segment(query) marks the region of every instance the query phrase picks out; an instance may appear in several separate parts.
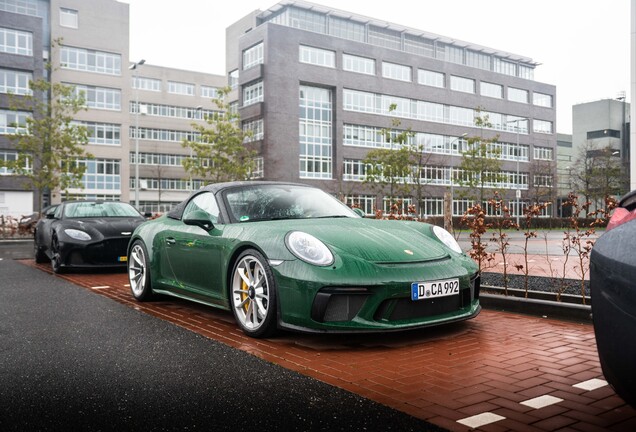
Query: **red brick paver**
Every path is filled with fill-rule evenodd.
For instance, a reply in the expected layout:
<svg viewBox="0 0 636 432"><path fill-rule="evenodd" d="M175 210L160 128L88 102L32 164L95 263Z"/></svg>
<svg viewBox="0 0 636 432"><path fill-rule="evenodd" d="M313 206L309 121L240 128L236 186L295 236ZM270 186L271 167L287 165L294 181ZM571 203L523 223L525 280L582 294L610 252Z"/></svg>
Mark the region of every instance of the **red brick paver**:
<svg viewBox="0 0 636 432"><path fill-rule="evenodd" d="M127 277L124 273L62 275L67 280L143 312L160 318L263 359L355 393L454 431L475 430L457 421L474 416L503 419L475 428L486 431L586 431L590 430L631 431L636 428L636 411L624 403L608 385L588 391L573 386L587 380L603 378L598 359L592 325L588 325L485 310L476 318L466 322L416 331L374 335L314 335L286 333L270 340L255 340L244 336L235 324L231 313L174 299L145 303L137 303L129 292ZM537 409L521 403L545 395L563 400ZM39 266L29 260L21 262L50 272L48 266Z"/></svg>

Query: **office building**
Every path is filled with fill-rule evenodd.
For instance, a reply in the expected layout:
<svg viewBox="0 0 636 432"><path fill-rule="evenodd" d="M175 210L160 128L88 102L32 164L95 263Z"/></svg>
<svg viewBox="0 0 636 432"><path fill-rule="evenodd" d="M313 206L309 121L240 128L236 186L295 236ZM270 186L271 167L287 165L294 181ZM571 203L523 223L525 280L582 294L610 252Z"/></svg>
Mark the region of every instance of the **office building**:
<svg viewBox="0 0 636 432"><path fill-rule="evenodd" d="M425 190L419 211L425 216L443 215L443 196L450 190L454 190L453 214L461 216L472 202L461 197L459 163L467 142L462 136L499 137L498 148L502 162L503 179L492 186L501 191L519 213L521 206L515 204L518 189L523 203L531 201L537 189L553 188L556 161L556 88L533 79L536 62L529 58L391 23L302 1L283 1L264 11L256 11L226 29L226 67L229 81L237 89L233 94L244 125L258 132L260 139L253 143L262 158L263 179L293 181L312 184L359 205L370 215L377 208L386 208L386 194L363 182L366 168L362 162L369 150L388 146L379 133L397 117L403 129L410 128L414 133L413 140L425 149L426 163L419 174ZM478 108L488 116L491 126L483 130L475 126L474 119ZM404 203L414 203L414 196L404 196Z"/></svg>

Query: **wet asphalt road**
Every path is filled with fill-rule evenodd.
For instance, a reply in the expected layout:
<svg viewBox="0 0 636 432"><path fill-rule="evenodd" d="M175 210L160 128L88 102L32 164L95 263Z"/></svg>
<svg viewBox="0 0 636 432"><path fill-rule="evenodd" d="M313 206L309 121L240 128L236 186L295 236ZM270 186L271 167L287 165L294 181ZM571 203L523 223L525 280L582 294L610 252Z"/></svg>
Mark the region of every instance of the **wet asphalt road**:
<svg viewBox="0 0 636 432"><path fill-rule="evenodd" d="M73 430L90 431L237 430L247 428L259 430L314 431L411 431L444 430L397 411L267 362L92 293L56 277L18 263L7 257L6 249L0 245L0 388L0 431L66 431Z"/></svg>

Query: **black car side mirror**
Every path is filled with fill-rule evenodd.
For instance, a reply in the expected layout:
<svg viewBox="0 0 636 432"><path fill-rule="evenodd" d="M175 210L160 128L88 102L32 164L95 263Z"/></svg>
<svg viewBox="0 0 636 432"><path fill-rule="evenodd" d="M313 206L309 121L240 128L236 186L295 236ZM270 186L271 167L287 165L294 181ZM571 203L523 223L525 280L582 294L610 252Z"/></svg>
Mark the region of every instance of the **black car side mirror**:
<svg viewBox="0 0 636 432"><path fill-rule="evenodd" d="M205 212L200 210L196 210L188 214L183 220L184 224L192 226L197 226L209 232L214 228L214 225L210 219L210 216Z"/></svg>
<svg viewBox="0 0 636 432"><path fill-rule="evenodd" d="M46 219L55 219L55 213L48 213L45 215Z"/></svg>

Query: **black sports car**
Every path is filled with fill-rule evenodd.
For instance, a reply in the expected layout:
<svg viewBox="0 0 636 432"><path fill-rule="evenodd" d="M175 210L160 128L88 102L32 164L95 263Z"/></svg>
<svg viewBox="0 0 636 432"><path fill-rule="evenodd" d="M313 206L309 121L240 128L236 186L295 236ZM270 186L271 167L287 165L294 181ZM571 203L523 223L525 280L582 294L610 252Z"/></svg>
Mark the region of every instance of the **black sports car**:
<svg viewBox="0 0 636 432"><path fill-rule="evenodd" d="M128 243L132 233L145 219L134 207L126 203L110 201L71 201L60 204L52 213L48 212L37 223L34 236L35 259L36 263L43 263L50 260L53 271L57 273L70 268L103 267L126 267Z"/></svg>
<svg viewBox="0 0 636 432"><path fill-rule="evenodd" d="M634 247L636 240L636 190L622 198L613 214L605 233L597 240L592 250L590 260L590 280L593 321L599 357L603 373L610 384L625 401L636 407L636 374L633 369L636 362L636 286L633 279L636 272L636 253Z"/></svg>

